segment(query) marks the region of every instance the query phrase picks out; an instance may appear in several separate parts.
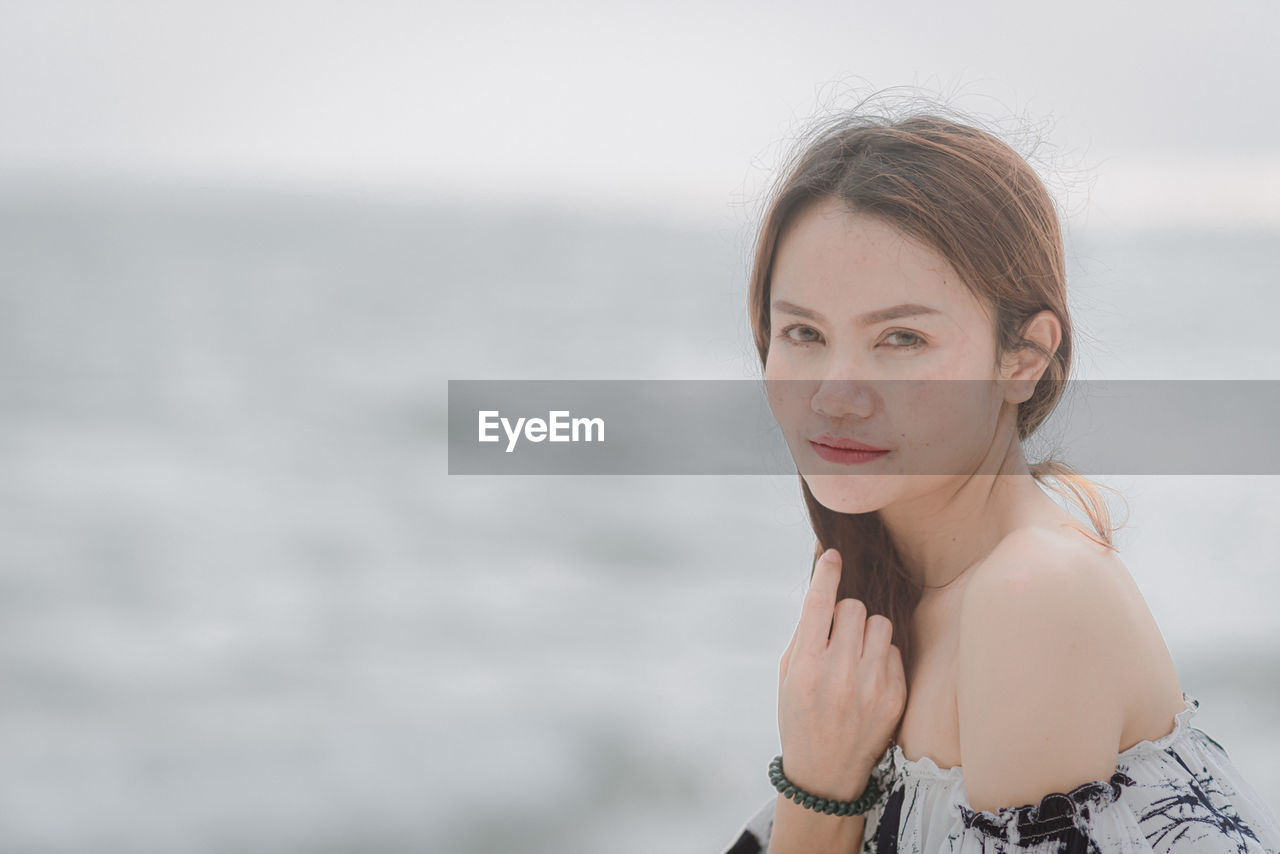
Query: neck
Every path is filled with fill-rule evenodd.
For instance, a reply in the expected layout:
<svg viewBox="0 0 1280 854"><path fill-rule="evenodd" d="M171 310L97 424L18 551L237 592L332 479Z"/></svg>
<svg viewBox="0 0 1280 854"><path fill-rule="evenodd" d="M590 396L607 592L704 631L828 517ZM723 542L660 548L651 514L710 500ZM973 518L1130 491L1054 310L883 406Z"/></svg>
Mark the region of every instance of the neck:
<svg viewBox="0 0 1280 854"><path fill-rule="evenodd" d="M911 577L924 588L924 597L950 587L991 552L1002 539L1014 529L1039 520L1061 519L1065 512L1048 497L1031 476L1010 418L1003 418L992 448L975 473L948 477L942 485L921 496L879 510L879 514Z"/></svg>

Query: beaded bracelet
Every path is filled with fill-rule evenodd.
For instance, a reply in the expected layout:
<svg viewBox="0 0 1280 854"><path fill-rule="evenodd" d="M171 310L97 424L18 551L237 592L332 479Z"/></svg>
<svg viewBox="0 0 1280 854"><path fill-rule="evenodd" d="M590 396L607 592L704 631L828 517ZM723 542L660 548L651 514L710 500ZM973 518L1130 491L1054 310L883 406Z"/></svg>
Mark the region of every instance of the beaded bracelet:
<svg viewBox="0 0 1280 854"><path fill-rule="evenodd" d="M869 779L866 791L858 799L851 801L841 801L818 797L803 790L793 784L784 776L782 766L782 756L778 755L771 762L769 768L769 780L783 796L806 808L825 814L837 816L850 816L865 814L878 800L881 792L874 775Z"/></svg>

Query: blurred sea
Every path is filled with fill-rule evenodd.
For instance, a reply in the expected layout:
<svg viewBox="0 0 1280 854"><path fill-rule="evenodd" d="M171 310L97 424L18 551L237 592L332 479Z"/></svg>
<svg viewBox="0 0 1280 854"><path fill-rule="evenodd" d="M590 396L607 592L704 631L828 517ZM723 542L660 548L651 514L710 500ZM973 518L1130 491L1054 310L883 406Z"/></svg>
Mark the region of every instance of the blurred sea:
<svg viewBox="0 0 1280 854"><path fill-rule="evenodd" d="M0 191L0 507L7 525L0 543L0 849L25 852L582 852L717 851L770 793L765 767L776 752L776 667L800 609L811 542L795 479L761 477L448 477L445 453L447 379L756 377L745 309L749 215L729 210L721 227L694 228L549 210L501 210L243 190L28 184ZM1272 606L1280 597L1280 482L1271 476L1103 478L1130 500L1120 550L1166 635L1185 689L1203 702L1195 723L1221 743L1267 801L1280 805L1280 636ZM1274 319L1280 307L1280 240L1274 232L1088 232L1067 234L1081 378L1280 379Z"/></svg>

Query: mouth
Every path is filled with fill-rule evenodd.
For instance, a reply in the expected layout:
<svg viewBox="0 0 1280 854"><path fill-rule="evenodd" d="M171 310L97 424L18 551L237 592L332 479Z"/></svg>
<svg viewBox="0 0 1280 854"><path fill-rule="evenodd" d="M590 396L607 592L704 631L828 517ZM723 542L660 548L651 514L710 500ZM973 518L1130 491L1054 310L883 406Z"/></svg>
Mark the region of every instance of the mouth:
<svg viewBox="0 0 1280 854"><path fill-rule="evenodd" d="M879 459L889 453L888 449L877 448L858 441L833 437L825 434L810 440L810 445L822 459L839 464L859 464Z"/></svg>

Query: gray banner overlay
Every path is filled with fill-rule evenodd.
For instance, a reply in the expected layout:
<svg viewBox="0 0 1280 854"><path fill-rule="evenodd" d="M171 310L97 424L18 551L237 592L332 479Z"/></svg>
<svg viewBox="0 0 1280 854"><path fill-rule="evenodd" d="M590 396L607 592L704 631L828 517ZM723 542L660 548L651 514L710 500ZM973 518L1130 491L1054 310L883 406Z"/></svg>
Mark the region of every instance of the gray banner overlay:
<svg viewBox="0 0 1280 854"><path fill-rule="evenodd" d="M853 381L761 380L449 380L448 385L448 468L450 475L731 474L850 474L854 475L955 474L971 471L983 453L982 436L990 434L992 412L1010 387L990 381L946 380ZM1064 383L1056 409L1022 445L1029 464L1053 456L1087 475L1279 475L1280 380L1083 380ZM858 459L825 451L812 441L832 437L859 441L887 452Z"/></svg>

